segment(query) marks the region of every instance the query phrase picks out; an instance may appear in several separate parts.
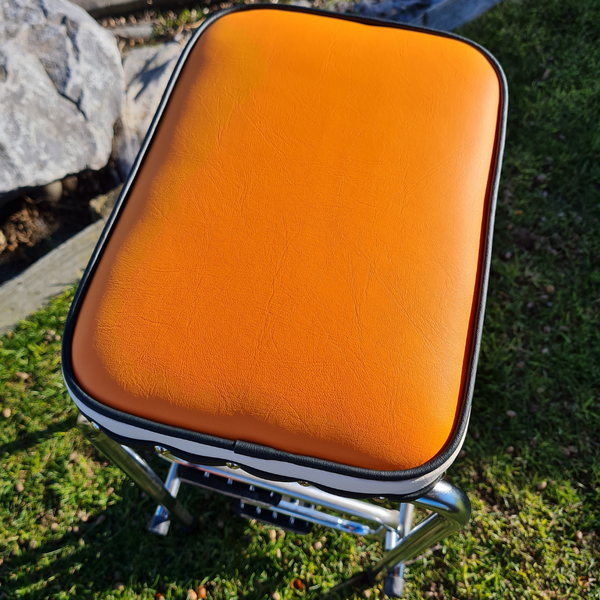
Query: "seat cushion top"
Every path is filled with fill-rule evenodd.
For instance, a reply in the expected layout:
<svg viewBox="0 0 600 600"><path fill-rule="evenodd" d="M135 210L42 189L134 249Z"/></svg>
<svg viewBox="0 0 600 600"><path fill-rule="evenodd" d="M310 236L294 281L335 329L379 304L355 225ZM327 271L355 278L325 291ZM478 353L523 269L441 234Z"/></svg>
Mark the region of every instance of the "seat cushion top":
<svg viewBox="0 0 600 600"><path fill-rule="evenodd" d="M453 437L465 397L478 312L502 98L501 79L489 59L471 44L443 35L302 12L259 8L230 12L206 26L189 51L154 134L85 290L75 323L71 349L73 374L82 390L104 405L153 421L230 440L242 440L295 454L373 470L403 470L422 465L437 455Z"/></svg>

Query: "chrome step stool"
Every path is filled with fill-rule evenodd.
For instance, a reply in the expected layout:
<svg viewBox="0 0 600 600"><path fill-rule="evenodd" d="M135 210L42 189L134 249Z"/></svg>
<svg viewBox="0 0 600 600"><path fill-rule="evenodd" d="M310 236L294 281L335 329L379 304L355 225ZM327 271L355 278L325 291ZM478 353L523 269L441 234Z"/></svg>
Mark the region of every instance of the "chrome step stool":
<svg viewBox="0 0 600 600"><path fill-rule="evenodd" d="M500 66L484 49L457 36L393 23L290 6L247 5L213 14L199 27L181 55L139 155L77 291L63 336L63 372L69 392L81 412L81 432L159 504L149 530L165 535L172 516L191 529L195 519L176 499L182 481L234 497L238 513L302 533L316 523L349 533L382 536L386 553L367 575L391 596L402 595L404 563L466 524L471 509L466 495L441 479L460 452L468 426L485 305L495 208L506 125L507 87ZM172 464L164 484L134 448L151 447ZM380 496L400 504L397 512L365 501ZM412 528L413 507L432 512Z"/></svg>
<svg viewBox="0 0 600 600"><path fill-rule="evenodd" d="M185 528L191 531L195 528L195 519L176 498L182 482L220 493L238 500L241 516L251 518L299 534L310 532L296 523L316 524L349 534L379 538L383 541L385 553L381 560L364 574L364 583L373 584L383 581L385 594L391 597L402 598L404 583L404 562L415 557L464 526L469 520L471 507L468 497L459 489L443 480L438 482L427 494L409 503L400 503L399 510L388 509L364 501L336 496L304 483L270 482L250 474L237 466L211 467L196 464L177 458L165 448L156 447L156 454L171 464L164 483L143 458L130 447L120 444L101 431L96 425L80 414L78 418L78 429L92 445L131 478L158 506L148 525L148 532L164 536L169 532L171 515ZM414 507L427 510L432 513L412 529ZM255 512L245 510L249 505ZM339 512L349 518L341 518Z"/></svg>

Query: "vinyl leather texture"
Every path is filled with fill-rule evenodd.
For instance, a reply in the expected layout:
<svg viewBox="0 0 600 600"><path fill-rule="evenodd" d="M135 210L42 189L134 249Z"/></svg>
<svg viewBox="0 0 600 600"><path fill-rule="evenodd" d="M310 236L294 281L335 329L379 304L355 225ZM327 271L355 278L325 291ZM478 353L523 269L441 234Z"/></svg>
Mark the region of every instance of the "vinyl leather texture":
<svg viewBox="0 0 600 600"><path fill-rule="evenodd" d="M83 299L73 333L72 366L77 382L91 397L120 411L177 427L367 469L400 470L421 466L441 452L451 437L461 409L471 359L502 92L498 74L484 54L460 40L413 30L371 25L319 15L263 8L227 14L210 25L192 47Z"/></svg>

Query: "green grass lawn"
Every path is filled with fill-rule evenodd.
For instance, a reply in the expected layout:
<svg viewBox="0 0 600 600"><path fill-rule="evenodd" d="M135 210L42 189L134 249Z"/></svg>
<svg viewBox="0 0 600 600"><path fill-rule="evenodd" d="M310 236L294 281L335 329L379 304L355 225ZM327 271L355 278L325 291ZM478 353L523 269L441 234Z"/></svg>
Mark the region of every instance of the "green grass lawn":
<svg viewBox="0 0 600 600"><path fill-rule="evenodd" d="M461 32L492 50L505 68L510 90L509 126L503 179L500 193L488 305L471 426L464 453L451 469L447 478L467 491L475 509L468 527L408 567L406 598L600 598L600 221L600 2L596 0L506 0ZM69 291L0 340L0 598L185 598L187 589L205 584L208 598L315 598L381 555L378 543L317 529L306 538L289 534L272 538L268 528L232 517L227 499L185 487L180 495L201 521L199 532L190 536L176 528L164 539L144 531L155 506L127 479L86 444L75 429L76 411L67 394L60 373L60 337L73 291ZM338 597L364 597L361 590L344 590ZM293 579L301 578L304 590L293 589ZM376 587L363 594L381 598Z"/></svg>

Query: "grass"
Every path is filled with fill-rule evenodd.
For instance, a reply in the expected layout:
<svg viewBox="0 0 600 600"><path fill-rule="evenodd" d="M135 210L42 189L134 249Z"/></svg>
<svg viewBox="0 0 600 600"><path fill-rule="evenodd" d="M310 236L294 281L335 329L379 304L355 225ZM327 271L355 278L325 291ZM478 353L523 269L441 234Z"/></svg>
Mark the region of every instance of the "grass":
<svg viewBox="0 0 600 600"><path fill-rule="evenodd" d="M595 0L506 0L461 32L490 49L505 67L511 94L507 147L499 203L488 307L471 425L464 456L449 471L448 478L469 493L475 511L469 526L408 568L406 598L600 598L600 250L600 4ZM270 536L268 527L234 518L224 498L184 487L182 499L201 519L200 533L190 536L176 529L163 539L146 534L144 527L154 508L138 489L83 441L75 429L76 411L67 396L60 373L60 335L72 295L70 290L4 337L0 349L0 464L0 598L185 598L187 589L204 584L208 598L316 598L380 554L378 543L316 529L310 536ZM362 591L345 590L340 598L361 597ZM382 597L381 589L373 588L371 598Z"/></svg>

